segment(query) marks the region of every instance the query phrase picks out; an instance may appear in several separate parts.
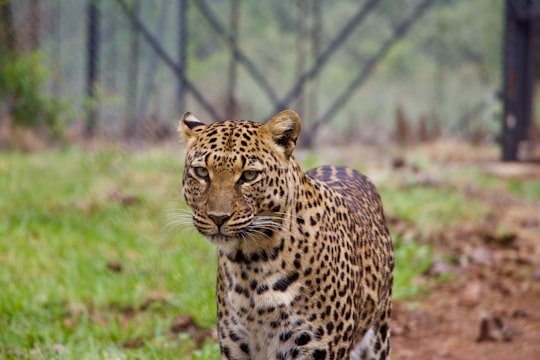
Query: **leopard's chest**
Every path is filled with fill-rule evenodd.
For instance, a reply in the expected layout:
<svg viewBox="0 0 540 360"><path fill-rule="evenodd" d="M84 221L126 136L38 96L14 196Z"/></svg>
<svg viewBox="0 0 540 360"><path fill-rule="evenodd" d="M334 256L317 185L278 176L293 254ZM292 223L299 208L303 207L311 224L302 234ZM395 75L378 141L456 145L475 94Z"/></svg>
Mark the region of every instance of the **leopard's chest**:
<svg viewBox="0 0 540 360"><path fill-rule="evenodd" d="M271 319L279 315L280 311L294 307L302 298L302 292L305 288L299 272L292 266L288 268L281 265L279 258L273 261L269 261L263 265L220 263L220 269L225 274L222 278L223 284L218 285L225 291L218 292L218 296L230 309L234 313L247 322L251 319Z"/></svg>
<svg viewBox="0 0 540 360"><path fill-rule="evenodd" d="M249 349L251 358L264 359L278 358L279 351L288 352L294 345L294 334L300 333L306 330L308 326L305 320L306 315L299 310L301 301L305 301L305 287L296 272L287 273L278 269L278 264L262 267L250 266L249 270L244 266L230 266L224 265L225 275L222 279L228 291L218 292L218 303L223 307L220 311L229 315L220 320L222 331L226 331L231 339L237 339Z"/></svg>

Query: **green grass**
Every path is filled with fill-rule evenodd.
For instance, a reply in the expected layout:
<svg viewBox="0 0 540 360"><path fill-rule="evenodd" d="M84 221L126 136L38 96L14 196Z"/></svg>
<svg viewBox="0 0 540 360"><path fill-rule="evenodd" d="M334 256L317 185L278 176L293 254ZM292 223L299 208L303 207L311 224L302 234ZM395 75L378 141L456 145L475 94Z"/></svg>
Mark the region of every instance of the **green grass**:
<svg viewBox="0 0 540 360"><path fill-rule="evenodd" d="M475 221L481 219L489 213L489 208L483 203L475 199L469 198L457 190L450 188L436 188L432 187L412 186L414 187L403 188L381 187L381 191L384 207L392 214L398 218L409 222L415 225L423 233L428 234L440 231L448 227L454 227L465 221Z"/></svg>
<svg viewBox="0 0 540 360"><path fill-rule="evenodd" d="M418 276L428 271L434 259L434 254L431 246L427 244L423 244L413 241L404 240L400 237L394 236L393 240L395 248L394 253L396 268L394 275L393 299L405 299L414 297L422 293L426 287L426 282L416 282Z"/></svg>
<svg viewBox="0 0 540 360"><path fill-rule="evenodd" d="M536 179L531 179L525 180L514 178L507 181L507 190L511 193L524 199L530 202L535 202L540 201L540 182Z"/></svg>
<svg viewBox="0 0 540 360"><path fill-rule="evenodd" d="M167 213L178 212L181 160L177 157L159 152L129 154L113 151L90 153L74 150L66 150L33 155L0 154L0 212L3 218L0 224L0 260L2 267L0 274L0 353L4 356L29 355L33 358L49 358L60 348L59 357L73 359L130 358L196 358L194 342L187 336L172 335L169 331L175 317L189 314L201 328L213 328L215 321L214 288L215 266L215 250L194 231L167 225ZM201 350L205 358L219 358L215 344L206 343ZM121 265L121 271L115 272L107 266L112 263ZM130 348L123 346L134 342L139 345Z"/></svg>

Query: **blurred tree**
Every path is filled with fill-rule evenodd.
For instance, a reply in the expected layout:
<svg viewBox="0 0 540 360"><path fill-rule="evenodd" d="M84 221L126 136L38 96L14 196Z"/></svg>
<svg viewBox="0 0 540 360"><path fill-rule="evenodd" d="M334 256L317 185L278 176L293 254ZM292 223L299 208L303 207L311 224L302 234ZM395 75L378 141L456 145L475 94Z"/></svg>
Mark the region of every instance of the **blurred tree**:
<svg viewBox="0 0 540 360"><path fill-rule="evenodd" d="M188 44L187 23L188 18L187 13L188 9L187 0L178 0L177 5L177 22L178 26L177 37L177 63L180 70L184 72L187 65L187 48ZM182 76L177 76L176 93L176 110L178 114L185 112L186 90L187 90Z"/></svg>
<svg viewBox="0 0 540 360"><path fill-rule="evenodd" d="M15 32L11 10L11 1L0 2L0 73L3 72L6 65L10 60L9 59L15 51L16 46L15 43ZM0 85L0 126L4 123L6 116L10 111L12 98L2 90Z"/></svg>
<svg viewBox="0 0 540 360"><path fill-rule="evenodd" d="M157 52L151 52L151 53L147 62L146 70L144 72L144 77L142 87L141 85L142 90L136 116L139 121L142 120L149 115L148 110L149 104L156 85L156 79L159 62L159 58ZM164 38L167 21L167 16L172 0L166 0L161 3L161 8L156 22L155 31L157 38Z"/></svg>
<svg viewBox="0 0 540 360"><path fill-rule="evenodd" d="M228 37L231 56L229 64L228 77L227 102L225 108L225 118L230 119L236 118L237 108L237 102L235 94L237 79L237 60L235 55L237 51L239 20L239 0L230 0L230 37Z"/></svg>
<svg viewBox="0 0 540 360"><path fill-rule="evenodd" d="M502 24L501 19L502 1L498 0L477 0L473 1L463 0L442 3L437 7L433 17L428 22L423 35L420 39L421 50L441 66L449 68L454 68L462 66L473 66L484 81L488 76L499 72L501 62L500 57L500 36L495 37L492 33L502 34Z"/></svg>
<svg viewBox="0 0 540 360"><path fill-rule="evenodd" d="M15 52L16 48L16 43L15 30L11 8L11 0L0 1L0 62L1 60L0 66L6 61L5 57L9 54Z"/></svg>
<svg viewBox="0 0 540 360"><path fill-rule="evenodd" d="M93 0L89 0L87 4L87 17L88 21L87 26L87 66L86 91L88 106L88 110L86 122L85 135L88 137L92 137L95 132L97 124L97 102L95 93L98 76L98 65L100 42L99 34L100 14L97 4Z"/></svg>
<svg viewBox="0 0 540 360"><path fill-rule="evenodd" d="M44 128L54 136L60 136L63 131L60 115L64 106L57 98L45 95L41 92L48 74L41 62L41 55L34 47L38 45L37 41L24 49L17 43L23 39L18 38L13 19L13 2L4 0L0 2L0 125L14 126L23 126L35 128ZM39 1L32 1L29 11L32 17L39 18L40 13L39 6ZM37 36L37 31L33 35Z"/></svg>
<svg viewBox="0 0 540 360"><path fill-rule="evenodd" d="M40 41L40 35L41 13L42 15L41 6L41 0L30 0L28 6L26 17L24 22L24 26L22 26L22 30L19 35L20 39L18 43L24 52L28 52L35 51L39 49Z"/></svg>

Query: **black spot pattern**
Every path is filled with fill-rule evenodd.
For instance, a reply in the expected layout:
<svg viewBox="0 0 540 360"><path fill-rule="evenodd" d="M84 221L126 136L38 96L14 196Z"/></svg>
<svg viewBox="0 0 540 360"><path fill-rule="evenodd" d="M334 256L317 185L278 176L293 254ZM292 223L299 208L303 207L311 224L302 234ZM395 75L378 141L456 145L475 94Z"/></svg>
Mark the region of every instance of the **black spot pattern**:
<svg viewBox="0 0 540 360"><path fill-rule="evenodd" d="M324 166L304 173L291 154L300 127L290 112L269 121L266 125L245 121L227 121L204 125L191 120L185 124L189 142L183 179L184 198L193 211L193 223L197 229L218 247L217 307L218 311L218 332L222 355L227 359L266 359L269 352L278 360L299 359L346 359L371 328L377 334L367 347L359 350L363 359L387 359L390 353L390 324L393 265L392 245L386 225L380 198L373 184L364 176L351 168ZM208 177L196 177L193 167L203 167L208 170ZM256 171L256 177L243 177L244 171ZM218 227L211 217L225 219Z"/></svg>

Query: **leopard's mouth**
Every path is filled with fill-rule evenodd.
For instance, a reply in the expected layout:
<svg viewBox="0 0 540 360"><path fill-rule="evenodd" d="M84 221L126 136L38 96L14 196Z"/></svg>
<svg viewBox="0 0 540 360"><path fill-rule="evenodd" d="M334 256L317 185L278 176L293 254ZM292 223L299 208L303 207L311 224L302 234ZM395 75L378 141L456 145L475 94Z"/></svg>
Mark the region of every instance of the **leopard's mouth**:
<svg viewBox="0 0 540 360"><path fill-rule="evenodd" d="M211 229L204 229L198 228L198 231L210 242L215 244L224 243L229 243L247 238L244 234L244 230L237 231L233 231L225 227L220 227L216 226Z"/></svg>
<svg viewBox="0 0 540 360"><path fill-rule="evenodd" d="M273 234L274 230L254 225L250 225L244 229L237 232L231 233L224 233L220 231L210 234L201 233L208 241L214 244L230 244L236 242L242 242L246 243L255 242L262 238L263 239L270 238Z"/></svg>
<svg viewBox="0 0 540 360"><path fill-rule="evenodd" d="M271 238L275 232L283 229L283 217L273 215L266 214L262 215L255 215L254 217L247 219L243 223L233 222L234 227L227 223L220 226L215 225L211 226L207 223L202 226L194 225L200 233L210 242L216 244L230 244L234 242L240 241L249 243Z"/></svg>

